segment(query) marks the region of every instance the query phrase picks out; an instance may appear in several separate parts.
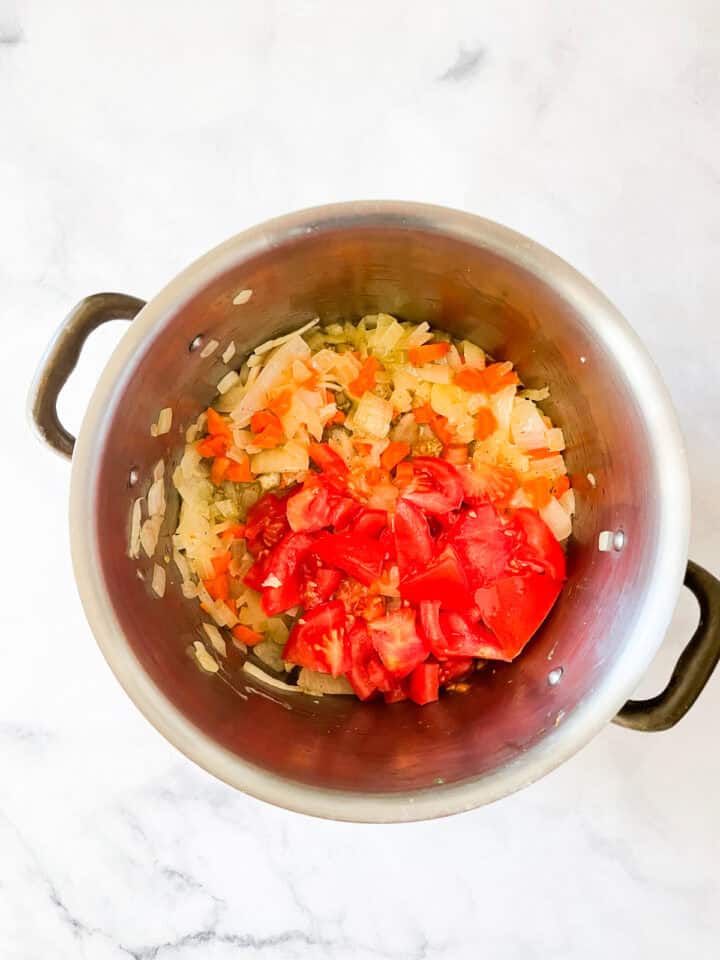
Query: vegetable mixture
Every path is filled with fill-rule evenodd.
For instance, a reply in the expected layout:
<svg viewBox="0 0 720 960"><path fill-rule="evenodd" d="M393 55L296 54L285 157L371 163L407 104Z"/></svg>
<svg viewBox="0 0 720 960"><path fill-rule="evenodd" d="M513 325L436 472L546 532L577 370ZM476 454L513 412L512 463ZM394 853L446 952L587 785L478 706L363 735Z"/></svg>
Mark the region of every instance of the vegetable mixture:
<svg viewBox="0 0 720 960"><path fill-rule="evenodd" d="M362 701L381 695L388 704L408 698L421 705L437 700L441 688L466 689L463 678L487 660L513 661L552 609L565 577L565 556L560 542L570 534L574 501L563 458L564 436L536 406L548 390L523 390L511 362L494 362L475 344L383 314L321 328L317 320L294 333L259 346L239 370L222 378L217 399L188 431L186 450L173 478L182 503L173 549L186 598L197 598L211 622L204 627L216 650L224 650L226 629L236 644L291 683L309 692L355 693Z"/></svg>

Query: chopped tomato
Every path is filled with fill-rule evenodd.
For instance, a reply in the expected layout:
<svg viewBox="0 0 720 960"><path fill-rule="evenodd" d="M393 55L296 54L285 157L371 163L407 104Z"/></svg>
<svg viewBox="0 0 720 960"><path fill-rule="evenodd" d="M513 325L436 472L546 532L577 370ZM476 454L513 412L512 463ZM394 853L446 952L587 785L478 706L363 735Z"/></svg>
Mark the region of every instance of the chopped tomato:
<svg viewBox="0 0 720 960"><path fill-rule="evenodd" d="M364 362L358 375L355 379L348 384L348 389L351 394L356 397L360 397L375 386L376 380L376 375L381 366L377 358L373 356L369 356Z"/></svg>
<svg viewBox="0 0 720 960"><path fill-rule="evenodd" d="M363 509L362 505L355 500L349 497L342 497L338 496L335 502L332 526L336 532L347 528L352 521Z"/></svg>
<svg viewBox="0 0 720 960"><path fill-rule="evenodd" d="M381 464L384 469L389 472L410 454L410 444L396 441L389 444L383 452L381 456Z"/></svg>
<svg viewBox="0 0 720 960"><path fill-rule="evenodd" d="M219 486L225 478L230 463L229 459L223 456L214 457L210 473L210 480L215 486Z"/></svg>
<svg viewBox="0 0 720 960"><path fill-rule="evenodd" d="M351 665L349 646L346 634L346 620L343 605L337 601L331 601L319 605L308 611L294 625L283 651L283 659L307 668L337 676L348 671Z"/></svg>
<svg viewBox="0 0 720 960"><path fill-rule="evenodd" d="M206 412L207 420L207 433L214 437L218 436L226 438L230 443L232 435L232 431L229 423L213 408L209 407Z"/></svg>
<svg viewBox="0 0 720 960"><path fill-rule="evenodd" d="M451 345L447 342L436 342L409 349L408 354L409 361L412 365L419 366L445 357L449 351Z"/></svg>
<svg viewBox="0 0 720 960"><path fill-rule="evenodd" d="M383 697L386 704L391 704L403 701L408 699L408 694L406 691L407 683L404 681L394 685L391 689L383 694Z"/></svg>
<svg viewBox="0 0 720 960"><path fill-rule="evenodd" d="M520 534L520 542L512 561L521 568L528 568L532 570L544 570L553 578L560 581L565 578L566 564L564 551L547 525L536 512L527 508L521 508L514 513L511 523L512 528Z"/></svg>
<svg viewBox="0 0 720 960"><path fill-rule="evenodd" d="M246 483L252 482L254 478L250 467L250 463L248 455L243 453L241 461L230 460L224 478L233 482Z"/></svg>
<svg viewBox="0 0 720 960"><path fill-rule="evenodd" d="M264 640L263 635L242 624L236 624L231 630L233 637L240 642L249 646L253 646Z"/></svg>
<svg viewBox="0 0 720 960"><path fill-rule="evenodd" d="M416 629L415 610L406 606L368 624L372 642L385 668L398 679L408 675L416 666L427 658L428 650Z"/></svg>
<svg viewBox="0 0 720 960"><path fill-rule="evenodd" d="M394 531L396 555L401 578L406 576L416 569L425 567L430 561L433 553L433 544L427 520L421 509L412 502L401 498L398 502L394 517Z"/></svg>
<svg viewBox="0 0 720 960"><path fill-rule="evenodd" d="M384 552L378 540L350 533L341 533L337 534L327 534L318 538L313 545L313 551L326 565L342 570L366 586L370 586L380 576L384 558Z"/></svg>
<svg viewBox="0 0 720 960"><path fill-rule="evenodd" d="M475 662L473 657L453 657L453 658L445 660L440 663L440 682L441 686L466 675L472 670Z"/></svg>
<svg viewBox="0 0 720 960"><path fill-rule="evenodd" d="M348 474L348 466L340 455L328 443L310 443L308 450L309 456L333 485L342 487Z"/></svg>
<svg viewBox="0 0 720 960"><path fill-rule="evenodd" d="M252 588L258 591L262 590L262 585L266 575L266 564L268 555L267 551L262 551L258 557L243 578L243 583Z"/></svg>
<svg viewBox="0 0 720 960"><path fill-rule="evenodd" d="M422 635L428 648L432 650L439 648L444 645L444 637L440 623L440 613L441 605L439 601L423 600L418 604L419 618L419 626Z"/></svg>
<svg viewBox="0 0 720 960"><path fill-rule="evenodd" d="M366 510L362 510L353 521L351 527L352 534L368 537L376 540L387 526L387 515L384 511Z"/></svg>
<svg viewBox="0 0 720 960"><path fill-rule="evenodd" d="M526 573L521 575L502 578L475 593L475 598L484 622L496 637L502 654L494 656L487 652L476 654L486 659L512 660L517 656L548 615L561 590L562 582L545 573Z"/></svg>
<svg viewBox="0 0 720 960"><path fill-rule="evenodd" d="M443 608L465 610L473 603L466 576L462 568L457 554L451 545L447 545L436 559L413 575L401 580L399 588L402 597L414 603L419 603L424 600L440 601Z"/></svg>
<svg viewBox="0 0 720 960"><path fill-rule="evenodd" d="M275 616L301 603L300 563L309 553L315 541L310 534L290 532L271 551L265 563L265 578L262 591L262 608L268 616Z"/></svg>
<svg viewBox="0 0 720 960"><path fill-rule="evenodd" d="M342 575L340 571L324 567L316 561L313 563L305 561L301 582L301 599L303 607L307 610L322 602L329 600L338 588L342 580Z"/></svg>
<svg viewBox="0 0 720 960"><path fill-rule="evenodd" d="M440 644L433 644L432 651L437 658L443 660L450 657L477 657L487 659L505 659L502 646L498 639L483 626L478 623L474 623L458 611L449 611L440 613L440 622L443 638Z"/></svg>
<svg viewBox="0 0 720 960"><path fill-rule="evenodd" d="M479 587L503 574L512 552L513 546L513 539L506 535L505 529L500 518L492 504L478 504L475 508L463 510L448 531L447 537L453 545L462 561L473 586Z"/></svg>
<svg viewBox="0 0 720 960"><path fill-rule="evenodd" d="M225 455L227 451L228 441L224 436L209 436L198 442L197 449L202 458L211 458Z"/></svg>
<svg viewBox="0 0 720 960"><path fill-rule="evenodd" d="M410 699L420 706L438 700L439 696L439 681L440 669L438 663L424 662L417 665L409 676L408 691Z"/></svg>
<svg viewBox="0 0 720 960"><path fill-rule="evenodd" d="M398 684L397 678L386 668L377 654L374 652L365 663L365 671L369 680L375 688L384 694L389 694L395 689Z"/></svg>
<svg viewBox="0 0 720 960"><path fill-rule="evenodd" d="M484 441L494 433L498 426L498 423L494 413L489 407L481 407L475 415L475 426L474 431L475 439L479 441Z"/></svg>
<svg viewBox="0 0 720 960"><path fill-rule="evenodd" d="M290 528L294 531L318 531L333 524L335 513L335 497L328 488L316 475L310 474L301 488L287 498L287 517Z"/></svg>
<svg viewBox="0 0 720 960"><path fill-rule="evenodd" d="M414 478L411 485L402 494L403 498L415 504L428 513L442 515L458 508L463 500L463 486L457 468L437 457L422 457L413 459Z"/></svg>
<svg viewBox="0 0 720 960"><path fill-rule="evenodd" d="M335 593L336 598L342 601L349 616L361 617L368 622L383 616L385 612L385 606L383 598L355 580L348 578L342 580Z"/></svg>
<svg viewBox="0 0 720 960"><path fill-rule="evenodd" d="M286 498L276 496L271 492L267 492L248 510L246 525L246 537L250 552L255 556L264 548L271 548L278 543L289 529L286 516Z"/></svg>
<svg viewBox="0 0 720 960"><path fill-rule="evenodd" d="M462 473L462 482L466 499L471 500L490 501L496 503L501 503L509 500L518 488L519 482L517 475L512 468L504 465L493 465L476 462Z"/></svg>

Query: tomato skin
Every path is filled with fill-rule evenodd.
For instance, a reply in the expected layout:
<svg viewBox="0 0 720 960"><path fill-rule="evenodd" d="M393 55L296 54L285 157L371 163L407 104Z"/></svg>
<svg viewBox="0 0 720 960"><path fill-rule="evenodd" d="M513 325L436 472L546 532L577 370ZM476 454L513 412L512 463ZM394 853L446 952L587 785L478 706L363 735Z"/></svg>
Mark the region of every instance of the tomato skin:
<svg viewBox="0 0 720 960"><path fill-rule="evenodd" d="M340 571L322 566L316 559L311 557L305 559L300 577L301 583L300 591L302 605L306 610L330 599L339 586L343 576Z"/></svg>
<svg viewBox="0 0 720 960"><path fill-rule="evenodd" d="M366 586L372 585L381 575L384 557L383 549L379 541L349 533L323 535L316 540L313 546L313 552L328 566L340 569Z"/></svg>
<svg viewBox="0 0 720 960"><path fill-rule="evenodd" d="M512 528L518 532L520 541L513 558L520 567L540 565L553 579L561 581L565 579L566 571L566 561L563 549L538 513L528 508L520 508L514 514L511 521Z"/></svg>
<svg viewBox="0 0 720 960"><path fill-rule="evenodd" d="M335 498L330 492L326 484L313 476L308 478L300 489L287 498L287 518L290 528L296 532L316 532L328 526L333 522L335 514Z"/></svg>
<svg viewBox="0 0 720 960"><path fill-rule="evenodd" d="M455 657L440 662L440 685L442 686L464 676L473 670L475 662L474 658L470 657Z"/></svg>
<svg viewBox="0 0 720 960"><path fill-rule="evenodd" d="M443 608L465 610L472 605L472 596L470 592L468 582L457 555L452 546L448 545L428 566L400 582L399 589L402 597L414 603L420 603L425 600L439 601Z"/></svg>
<svg viewBox="0 0 720 960"><path fill-rule="evenodd" d="M419 457L412 460L414 479L410 486L403 492L402 497L428 513L442 515L459 508L463 498L463 487L460 475L453 465L437 457Z"/></svg>
<svg viewBox="0 0 720 960"><path fill-rule="evenodd" d="M419 628L428 649L433 650L442 646L445 640L440 623L440 610L441 606L439 601L422 600L418 605L419 615Z"/></svg>
<svg viewBox="0 0 720 960"><path fill-rule="evenodd" d="M384 511L370 510L365 509L361 511L351 523L351 530L353 535L358 535L377 540L387 525L387 515Z"/></svg>
<svg viewBox="0 0 720 960"><path fill-rule="evenodd" d="M262 589L262 584L266 576L266 567L268 552L264 551L257 556L253 565L243 578L243 582L248 586L259 591Z"/></svg>
<svg viewBox="0 0 720 960"><path fill-rule="evenodd" d="M338 601L332 601L319 605L307 612L297 621L292 630L283 650L283 660L336 676L345 673L350 669L350 653L346 630L346 620L343 605Z"/></svg>
<svg viewBox="0 0 720 960"><path fill-rule="evenodd" d="M377 687L371 680L368 674L367 666L370 659L376 656L365 620L358 618L348 632L348 641L351 666L346 675L356 694L363 701L368 699L377 691Z"/></svg>
<svg viewBox="0 0 720 960"><path fill-rule="evenodd" d="M272 548L280 541L289 529L286 516L286 498L289 492L277 497L271 492L264 494L248 511L245 534L249 551L255 556L263 549Z"/></svg>
<svg viewBox="0 0 720 960"><path fill-rule="evenodd" d="M474 624L461 614L455 611L449 611L440 613L440 622L444 641L439 645L433 645L432 652L440 660L457 657L469 657L485 659L512 659L505 656L505 650L496 637L480 624Z"/></svg>
<svg viewBox="0 0 720 960"><path fill-rule="evenodd" d="M429 651L416 629L416 617L414 608L405 607L397 610L368 624L372 642L385 668L397 679L401 679L409 674L416 666L427 658Z"/></svg>
<svg viewBox="0 0 720 960"><path fill-rule="evenodd" d="M514 543L513 538L506 533L501 519L492 504L486 503L462 511L448 531L447 538L457 552L473 586L479 587L503 574L512 553Z"/></svg>
<svg viewBox="0 0 720 960"><path fill-rule="evenodd" d="M415 569L424 567L431 561L434 547L427 520L421 509L412 502L405 499L400 499L394 514L394 532L395 548L399 570L401 578L406 576Z"/></svg>
<svg viewBox="0 0 720 960"><path fill-rule="evenodd" d="M409 698L419 705L424 705L439 699L439 675L440 671L439 664L432 662L424 662L417 665L410 675L408 683Z"/></svg>
<svg viewBox="0 0 720 960"><path fill-rule="evenodd" d="M286 535L269 554L265 563L265 581L269 577L274 577L280 582L280 586L262 586L262 608L268 616L275 616L300 604L301 598L300 564L309 553L314 543L313 537L306 533L291 533Z"/></svg>
<svg viewBox="0 0 720 960"><path fill-rule="evenodd" d="M562 582L551 577L547 574L525 573L525 574L501 578L485 588L476 591L475 598L484 622L496 637L503 653L498 659L511 660L517 656L541 625L551 610L562 588ZM477 654L488 659L494 658L487 654Z"/></svg>

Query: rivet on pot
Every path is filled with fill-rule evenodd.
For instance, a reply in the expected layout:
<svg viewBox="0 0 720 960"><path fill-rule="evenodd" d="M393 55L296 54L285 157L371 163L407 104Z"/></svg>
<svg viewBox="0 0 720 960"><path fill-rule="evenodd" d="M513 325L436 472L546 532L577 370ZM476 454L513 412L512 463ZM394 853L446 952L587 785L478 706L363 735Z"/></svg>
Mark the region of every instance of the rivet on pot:
<svg viewBox="0 0 720 960"><path fill-rule="evenodd" d="M133 466L130 470L128 476L128 487L134 487L139 479L139 472L137 467Z"/></svg>
<svg viewBox="0 0 720 960"><path fill-rule="evenodd" d="M559 683L563 675L564 671L563 667L557 667L548 673L547 681L550 686L554 686Z"/></svg>
<svg viewBox="0 0 720 960"><path fill-rule="evenodd" d="M194 352L199 349L203 342L203 334L197 334L190 342L188 348L190 352Z"/></svg>
<svg viewBox="0 0 720 960"><path fill-rule="evenodd" d="M621 530L617 530L613 536L612 544L615 551L619 551L622 550L625 544L625 533Z"/></svg>

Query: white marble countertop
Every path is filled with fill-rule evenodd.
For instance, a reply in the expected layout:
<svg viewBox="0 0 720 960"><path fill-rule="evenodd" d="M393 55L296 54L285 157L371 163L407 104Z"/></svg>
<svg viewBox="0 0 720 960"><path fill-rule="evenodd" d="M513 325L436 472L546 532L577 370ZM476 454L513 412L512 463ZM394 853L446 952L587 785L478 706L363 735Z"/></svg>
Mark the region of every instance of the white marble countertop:
<svg viewBox="0 0 720 960"><path fill-rule="evenodd" d="M334 3L330 0L191 3L0 0L0 283L4 331L1 397L10 421L1 490L8 509L0 564L8 588L2 606L3 668L0 672L0 951L1 960L183 960L236 958L490 958L494 960L717 957L720 938L720 749L720 671L681 726L665 734L643 735L610 726L574 759L533 787L490 807L442 821L393 828L319 822L277 810L232 791L186 761L146 723L120 689L95 647L73 584L66 526L69 469L35 443L20 409L35 366L56 325L75 302L92 291L114 289L147 297L197 255L246 226L285 211L332 200L377 197L425 200L475 211L529 234L569 260L609 294L641 334L671 388L687 440L694 498L691 556L717 572L720 568L718 413L720 373L720 7L712 1L578 3L565 0ZM75 427L118 330L107 328L93 339L62 402L63 417ZM693 603L683 597L673 628L642 690L657 689L693 624Z"/></svg>

